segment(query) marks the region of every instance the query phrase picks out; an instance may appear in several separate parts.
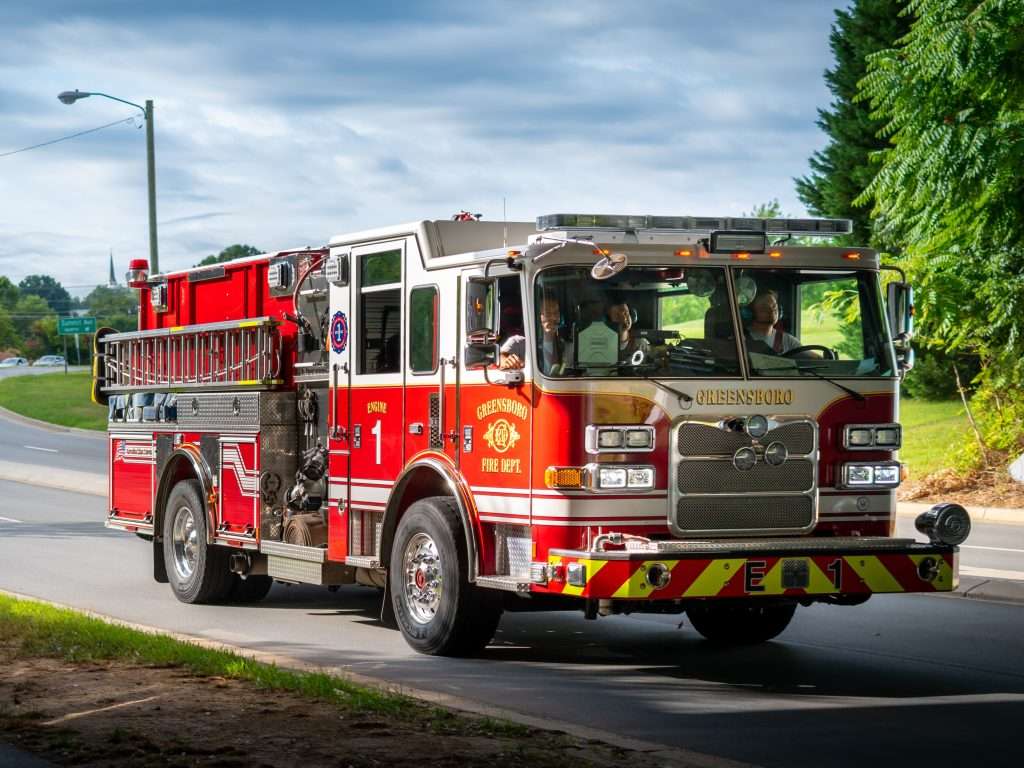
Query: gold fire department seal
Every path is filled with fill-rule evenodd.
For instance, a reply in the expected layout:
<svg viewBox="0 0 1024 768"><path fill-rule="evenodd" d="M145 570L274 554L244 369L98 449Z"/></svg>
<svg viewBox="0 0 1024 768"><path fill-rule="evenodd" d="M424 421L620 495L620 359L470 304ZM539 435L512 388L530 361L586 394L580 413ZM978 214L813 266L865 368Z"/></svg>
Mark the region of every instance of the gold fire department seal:
<svg viewBox="0 0 1024 768"><path fill-rule="evenodd" d="M520 434L512 423L503 418L501 418L489 424L487 429L484 435L484 439L491 449L499 453L504 453L513 448L520 438Z"/></svg>

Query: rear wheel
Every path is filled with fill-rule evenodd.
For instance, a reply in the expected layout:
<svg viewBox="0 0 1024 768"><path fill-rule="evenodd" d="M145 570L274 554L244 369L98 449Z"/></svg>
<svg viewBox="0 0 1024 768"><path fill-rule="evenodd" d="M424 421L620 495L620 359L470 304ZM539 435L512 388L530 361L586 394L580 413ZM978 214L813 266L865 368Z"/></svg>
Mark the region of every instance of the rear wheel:
<svg viewBox="0 0 1024 768"><path fill-rule="evenodd" d="M207 544L207 522L200 484L196 479L178 481L169 494L164 515L163 534L164 558L168 579L176 598L187 603L205 603L225 599L231 591L233 576L229 569L228 552L222 548Z"/></svg>
<svg viewBox="0 0 1024 768"><path fill-rule="evenodd" d="M467 581L468 561L463 531L454 500L449 497L432 497L415 502L404 515L396 532L389 567L389 585L396 622L410 646L421 653L453 656L472 655L482 650L493 637L502 613L500 596L490 591L480 589Z"/></svg>
<svg viewBox="0 0 1024 768"><path fill-rule="evenodd" d="M786 629L793 617L796 609L796 603L756 602L721 601L696 602L687 607L686 613L695 629L708 640L723 645L747 645L763 643L776 637Z"/></svg>

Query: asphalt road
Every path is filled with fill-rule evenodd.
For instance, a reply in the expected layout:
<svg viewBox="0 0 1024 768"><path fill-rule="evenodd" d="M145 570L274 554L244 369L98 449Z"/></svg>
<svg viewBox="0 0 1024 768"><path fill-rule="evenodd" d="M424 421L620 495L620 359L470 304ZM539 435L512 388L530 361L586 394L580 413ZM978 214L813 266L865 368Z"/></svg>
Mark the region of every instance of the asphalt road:
<svg viewBox="0 0 1024 768"><path fill-rule="evenodd" d="M17 462L25 464L74 470L105 475L107 470L105 448L107 435L103 432L98 432L94 435L81 430L65 430L61 428L41 428L19 421L0 416L0 461Z"/></svg>
<svg viewBox="0 0 1024 768"><path fill-rule="evenodd" d="M767 766L900 765L916 762L1020 766L1024 756L1018 729L1024 718L1024 606L937 596L880 596L856 608L817 606L800 610L789 630L776 642L750 649L718 650L707 646L678 616L632 616L585 621L580 614L505 614L494 643L479 660L427 658L410 652L398 632L383 628L376 619L379 597L375 590L353 587L334 593L315 588L275 586L265 603L255 607L189 606L176 602L167 587L151 581L149 547L136 537L103 529L104 499L0 481L0 588L58 601L128 620L355 672L410 687L440 691L500 707L708 754ZM1014 544L997 531L990 534L1008 550ZM988 550L974 550L980 558L994 554ZM1024 529L1007 527L1021 538Z"/></svg>

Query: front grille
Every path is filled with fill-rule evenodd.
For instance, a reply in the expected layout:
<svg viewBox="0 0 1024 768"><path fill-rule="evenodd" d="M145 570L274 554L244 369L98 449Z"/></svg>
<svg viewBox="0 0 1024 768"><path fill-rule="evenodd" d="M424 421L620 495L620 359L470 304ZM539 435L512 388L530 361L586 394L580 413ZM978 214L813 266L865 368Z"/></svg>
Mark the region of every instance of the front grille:
<svg viewBox="0 0 1024 768"><path fill-rule="evenodd" d="M719 421L685 422L677 426L673 442L670 526L674 534L681 536L731 536L756 534L796 534L810 531L816 520L817 494L817 429L813 421L802 417L777 417L769 419L773 427L759 440L733 428L740 419L727 416ZM778 442L786 447L789 457L779 466L769 465L764 458L764 448ZM754 466L744 471L733 464L734 453L741 448L753 448L758 457Z"/></svg>
<svg viewBox="0 0 1024 768"><path fill-rule="evenodd" d="M676 505L675 527L681 530L692 532L719 532L723 531L773 529L800 529L808 527L813 520L813 502L810 496L773 496L753 497L710 497L688 496L679 499Z"/></svg>
<svg viewBox="0 0 1024 768"><path fill-rule="evenodd" d="M761 462L748 471L737 470L730 460L722 459L681 461L677 471L676 489L683 494L762 492L808 492L814 485L813 462L807 459L792 459L777 467Z"/></svg>
<svg viewBox="0 0 1024 768"><path fill-rule="evenodd" d="M738 448L752 445L752 440L748 435L742 432L730 431L709 425L693 423L684 423L679 427L676 443L678 452L682 456L703 456L726 455L731 456Z"/></svg>
<svg viewBox="0 0 1024 768"><path fill-rule="evenodd" d="M761 444L766 446L778 441L786 445L791 455L808 455L814 450L814 426L807 422L794 422L782 425L771 430L760 440Z"/></svg>

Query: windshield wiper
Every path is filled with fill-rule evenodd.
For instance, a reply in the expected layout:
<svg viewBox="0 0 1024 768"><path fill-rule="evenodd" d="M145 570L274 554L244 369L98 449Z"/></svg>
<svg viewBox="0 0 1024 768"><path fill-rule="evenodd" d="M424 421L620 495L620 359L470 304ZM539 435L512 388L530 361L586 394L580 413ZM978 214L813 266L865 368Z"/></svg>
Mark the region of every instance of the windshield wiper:
<svg viewBox="0 0 1024 768"><path fill-rule="evenodd" d="M677 396L681 407L685 403L691 403L694 399L690 395L674 388L658 380L653 378L639 370L635 372L643 379L650 382L663 389Z"/></svg>
<svg viewBox="0 0 1024 768"><path fill-rule="evenodd" d="M810 373L817 378L827 382L833 385L854 397L858 401L863 403L866 399L862 394L853 389L848 387L829 377L825 376L819 372L820 366L802 366L798 363L796 366L797 370L802 373L805 371Z"/></svg>

